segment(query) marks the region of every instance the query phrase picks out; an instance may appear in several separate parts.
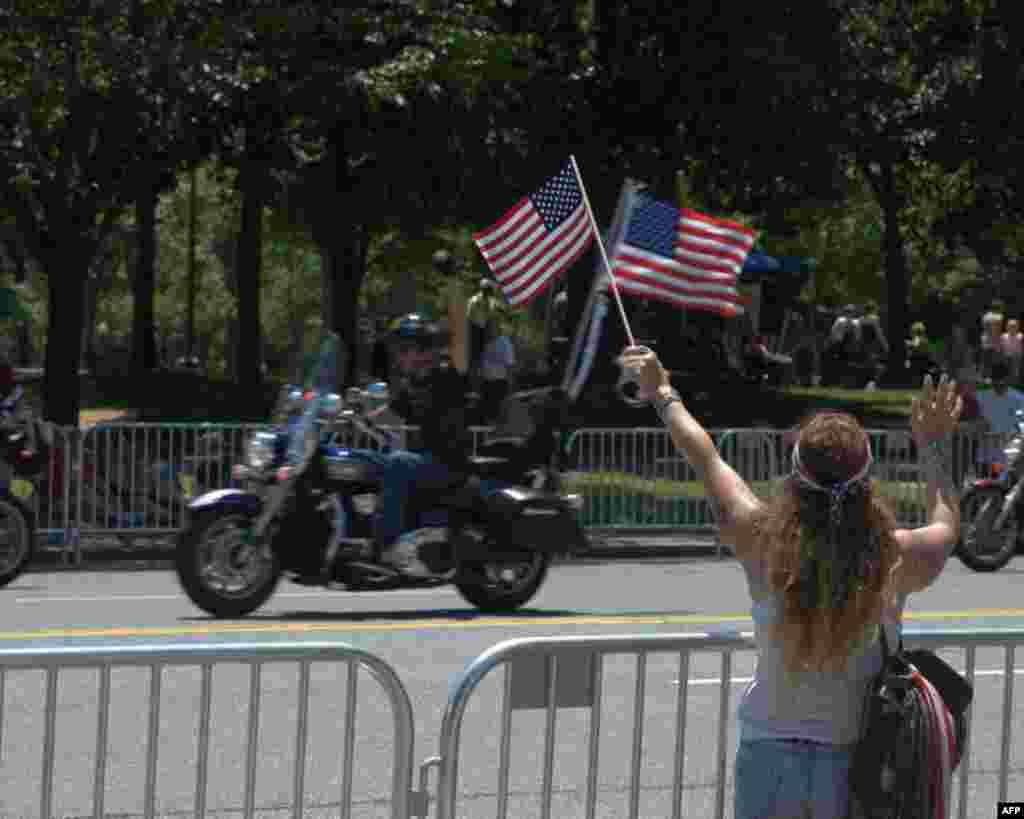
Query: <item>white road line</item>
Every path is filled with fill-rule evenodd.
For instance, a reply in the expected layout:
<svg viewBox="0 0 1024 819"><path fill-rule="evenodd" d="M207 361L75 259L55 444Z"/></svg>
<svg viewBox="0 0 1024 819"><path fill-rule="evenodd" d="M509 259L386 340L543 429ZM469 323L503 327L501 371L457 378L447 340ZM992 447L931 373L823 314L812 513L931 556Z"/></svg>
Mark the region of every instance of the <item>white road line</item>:
<svg viewBox="0 0 1024 819"><path fill-rule="evenodd" d="M721 678L692 678L688 681L688 685L720 685ZM1004 676L1004 669L1001 668L997 669L984 669L975 671L975 677ZM733 685L750 683L753 679L752 677L734 677L730 679ZM1014 675L1024 675L1024 668L1014 668ZM676 678L671 684L678 686L680 681ZM964 674L964 669L956 669L959 673Z"/></svg>
<svg viewBox="0 0 1024 819"><path fill-rule="evenodd" d="M14 598L16 603L27 604L52 602L57 603L102 602L137 601L188 600L183 593L177 594L87 596L43 596ZM303 598L327 596L372 598L385 595L416 596L436 595L440 593L456 594L455 590L448 588L419 589L355 592L323 589L305 592L287 592L274 595L270 601L285 598Z"/></svg>

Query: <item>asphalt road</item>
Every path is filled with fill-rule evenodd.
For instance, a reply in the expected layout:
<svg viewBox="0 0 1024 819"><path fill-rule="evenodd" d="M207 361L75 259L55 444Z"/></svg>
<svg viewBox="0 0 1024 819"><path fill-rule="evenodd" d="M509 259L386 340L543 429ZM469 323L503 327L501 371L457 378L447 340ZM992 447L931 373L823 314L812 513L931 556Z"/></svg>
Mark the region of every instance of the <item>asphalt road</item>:
<svg viewBox="0 0 1024 819"><path fill-rule="evenodd" d="M439 727L451 683L473 658L500 641L518 637L581 634L639 634L749 629L747 593L740 568L732 561L700 558L589 562L558 566L528 609L509 617L478 616L452 589L349 594L284 585L263 611L241 622L211 621L182 597L169 571L58 571L29 573L0 593L0 650L33 646L325 641L337 639L379 655L397 671L411 698L415 718L417 763L437 752ZM45 686L43 672L9 671L4 680L0 745L0 817L38 817ZM952 560L937 585L910 600L908 625L1024 625L1019 585L1024 559L1019 558L999 573L981 576ZM97 708L97 674L73 669L60 675L53 816L91 815ZM194 795L199 672L188 667L167 669L162 677L156 816L189 816ZM261 816L289 816L296 722L297 672L282 663L264 668L260 689L259 769L254 796ZM144 779L148 670L119 670L113 674L105 810L118 815L140 815ZM243 803L249 679L243 667L217 667L213 679L208 816L235 816ZM305 816L338 816L347 685L344 670L327 664L312 671ZM643 770L638 816L668 816L679 660L658 654L648 661L645 690ZM597 816L627 816L636 663L616 657L605 665ZM719 659L697 654L690 663L684 803L685 816L710 816L714 802ZM469 706L463 741L459 816L495 816L501 673L485 681ZM1000 743L1004 659L1001 650L979 651L968 817L988 817L994 814ZM357 694L353 817L387 816L390 716L375 682L361 674ZM587 710L559 711L554 771L553 817L584 816ZM538 817L544 729L543 710L514 714L509 816ZM729 712L752 673L753 654L745 651L735 655ZM1024 798L1019 741L1013 740L1009 799ZM1024 716L1019 695L1012 707L1015 724ZM736 736L731 718L728 745L730 765Z"/></svg>

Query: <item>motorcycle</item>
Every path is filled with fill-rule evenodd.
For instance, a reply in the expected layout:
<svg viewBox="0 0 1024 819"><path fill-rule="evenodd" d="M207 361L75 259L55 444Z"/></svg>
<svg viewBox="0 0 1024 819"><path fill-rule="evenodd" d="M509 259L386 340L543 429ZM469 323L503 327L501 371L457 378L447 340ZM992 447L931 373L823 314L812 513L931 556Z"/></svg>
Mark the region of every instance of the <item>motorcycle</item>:
<svg viewBox="0 0 1024 819"><path fill-rule="evenodd" d="M1007 564L1020 546L1024 546L1022 527L1024 520L1024 505L1021 501L1024 486L1024 412L1018 410L1016 414L1017 431L1004 448L1005 464L993 464L993 475L976 480L961 498L962 535L956 551L962 562L976 571L995 571Z"/></svg>
<svg viewBox="0 0 1024 819"><path fill-rule="evenodd" d="M23 572L31 560L35 550L34 516L27 503L34 493L33 481L44 471L49 463L53 439L52 428L34 417L23 402L24 392L18 385L0 404L0 587L8 585Z"/></svg>
<svg viewBox="0 0 1024 819"><path fill-rule="evenodd" d="M472 474L455 477L443 491L416 490L409 502L400 543L411 548L417 560L401 569L382 561L372 538L372 520L382 486L381 469L368 451L338 445L339 434L353 428L377 443L386 452L397 441L374 420L387 403L387 386L382 383L347 390L344 399L331 391L337 369L338 338L331 333L322 344L318 360L302 391L285 388L275 410L275 427L250 438L246 463L235 466L234 475L245 487L210 491L190 501L176 550L176 569L180 584L194 604L215 617L239 618L256 610L271 597L283 575L300 584L358 591L440 586L451 582L467 601L484 612L511 611L529 602L543 583L553 555L585 550L584 536L577 518L583 499L562 493L560 435L565 403L553 392L539 402L538 422L527 440L495 442L483 455L469 459Z"/></svg>

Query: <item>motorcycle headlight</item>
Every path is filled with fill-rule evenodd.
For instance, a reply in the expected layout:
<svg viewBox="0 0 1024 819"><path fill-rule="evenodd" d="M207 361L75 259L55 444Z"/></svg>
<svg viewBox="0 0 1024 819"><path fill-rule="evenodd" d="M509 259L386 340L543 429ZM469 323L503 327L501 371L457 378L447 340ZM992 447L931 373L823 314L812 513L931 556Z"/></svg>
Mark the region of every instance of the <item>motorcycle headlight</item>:
<svg viewBox="0 0 1024 819"><path fill-rule="evenodd" d="M258 432L249 441L247 452L247 465L254 470L261 471L269 467L274 459L276 435L272 433Z"/></svg>

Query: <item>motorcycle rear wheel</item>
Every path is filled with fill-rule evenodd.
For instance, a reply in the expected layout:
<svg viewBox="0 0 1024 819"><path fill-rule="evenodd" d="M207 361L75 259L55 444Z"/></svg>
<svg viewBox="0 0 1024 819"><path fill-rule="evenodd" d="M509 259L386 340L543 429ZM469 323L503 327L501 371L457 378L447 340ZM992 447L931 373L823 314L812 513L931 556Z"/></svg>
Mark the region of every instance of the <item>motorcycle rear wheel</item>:
<svg viewBox="0 0 1024 819"><path fill-rule="evenodd" d="M0 587L6 586L23 573L31 559L35 549L35 536L31 518L21 502L12 497L2 497L0 501Z"/></svg>
<svg viewBox="0 0 1024 819"><path fill-rule="evenodd" d="M175 562L177 575L182 588L193 603L205 612L217 618L240 618L259 608L274 592L282 574L282 569L277 555L265 543L245 544L243 537L253 522L250 517L241 513L212 510L197 514L180 537Z"/></svg>
<svg viewBox="0 0 1024 819"><path fill-rule="evenodd" d="M550 561L549 555L533 552L524 552L522 561L486 561L474 562L470 568L473 574L472 579L457 580L454 584L463 598L481 611L487 613L498 613L514 611L524 605L536 594L546 577Z"/></svg>
<svg viewBox="0 0 1024 819"><path fill-rule="evenodd" d="M961 499L961 540L957 547L957 555L966 566L981 573L995 571L1006 565L1015 554L1020 533L1020 523L1016 512L1009 514L999 532L992 531L992 526L1002 507L1006 493L1001 487L986 487L968 490Z"/></svg>

